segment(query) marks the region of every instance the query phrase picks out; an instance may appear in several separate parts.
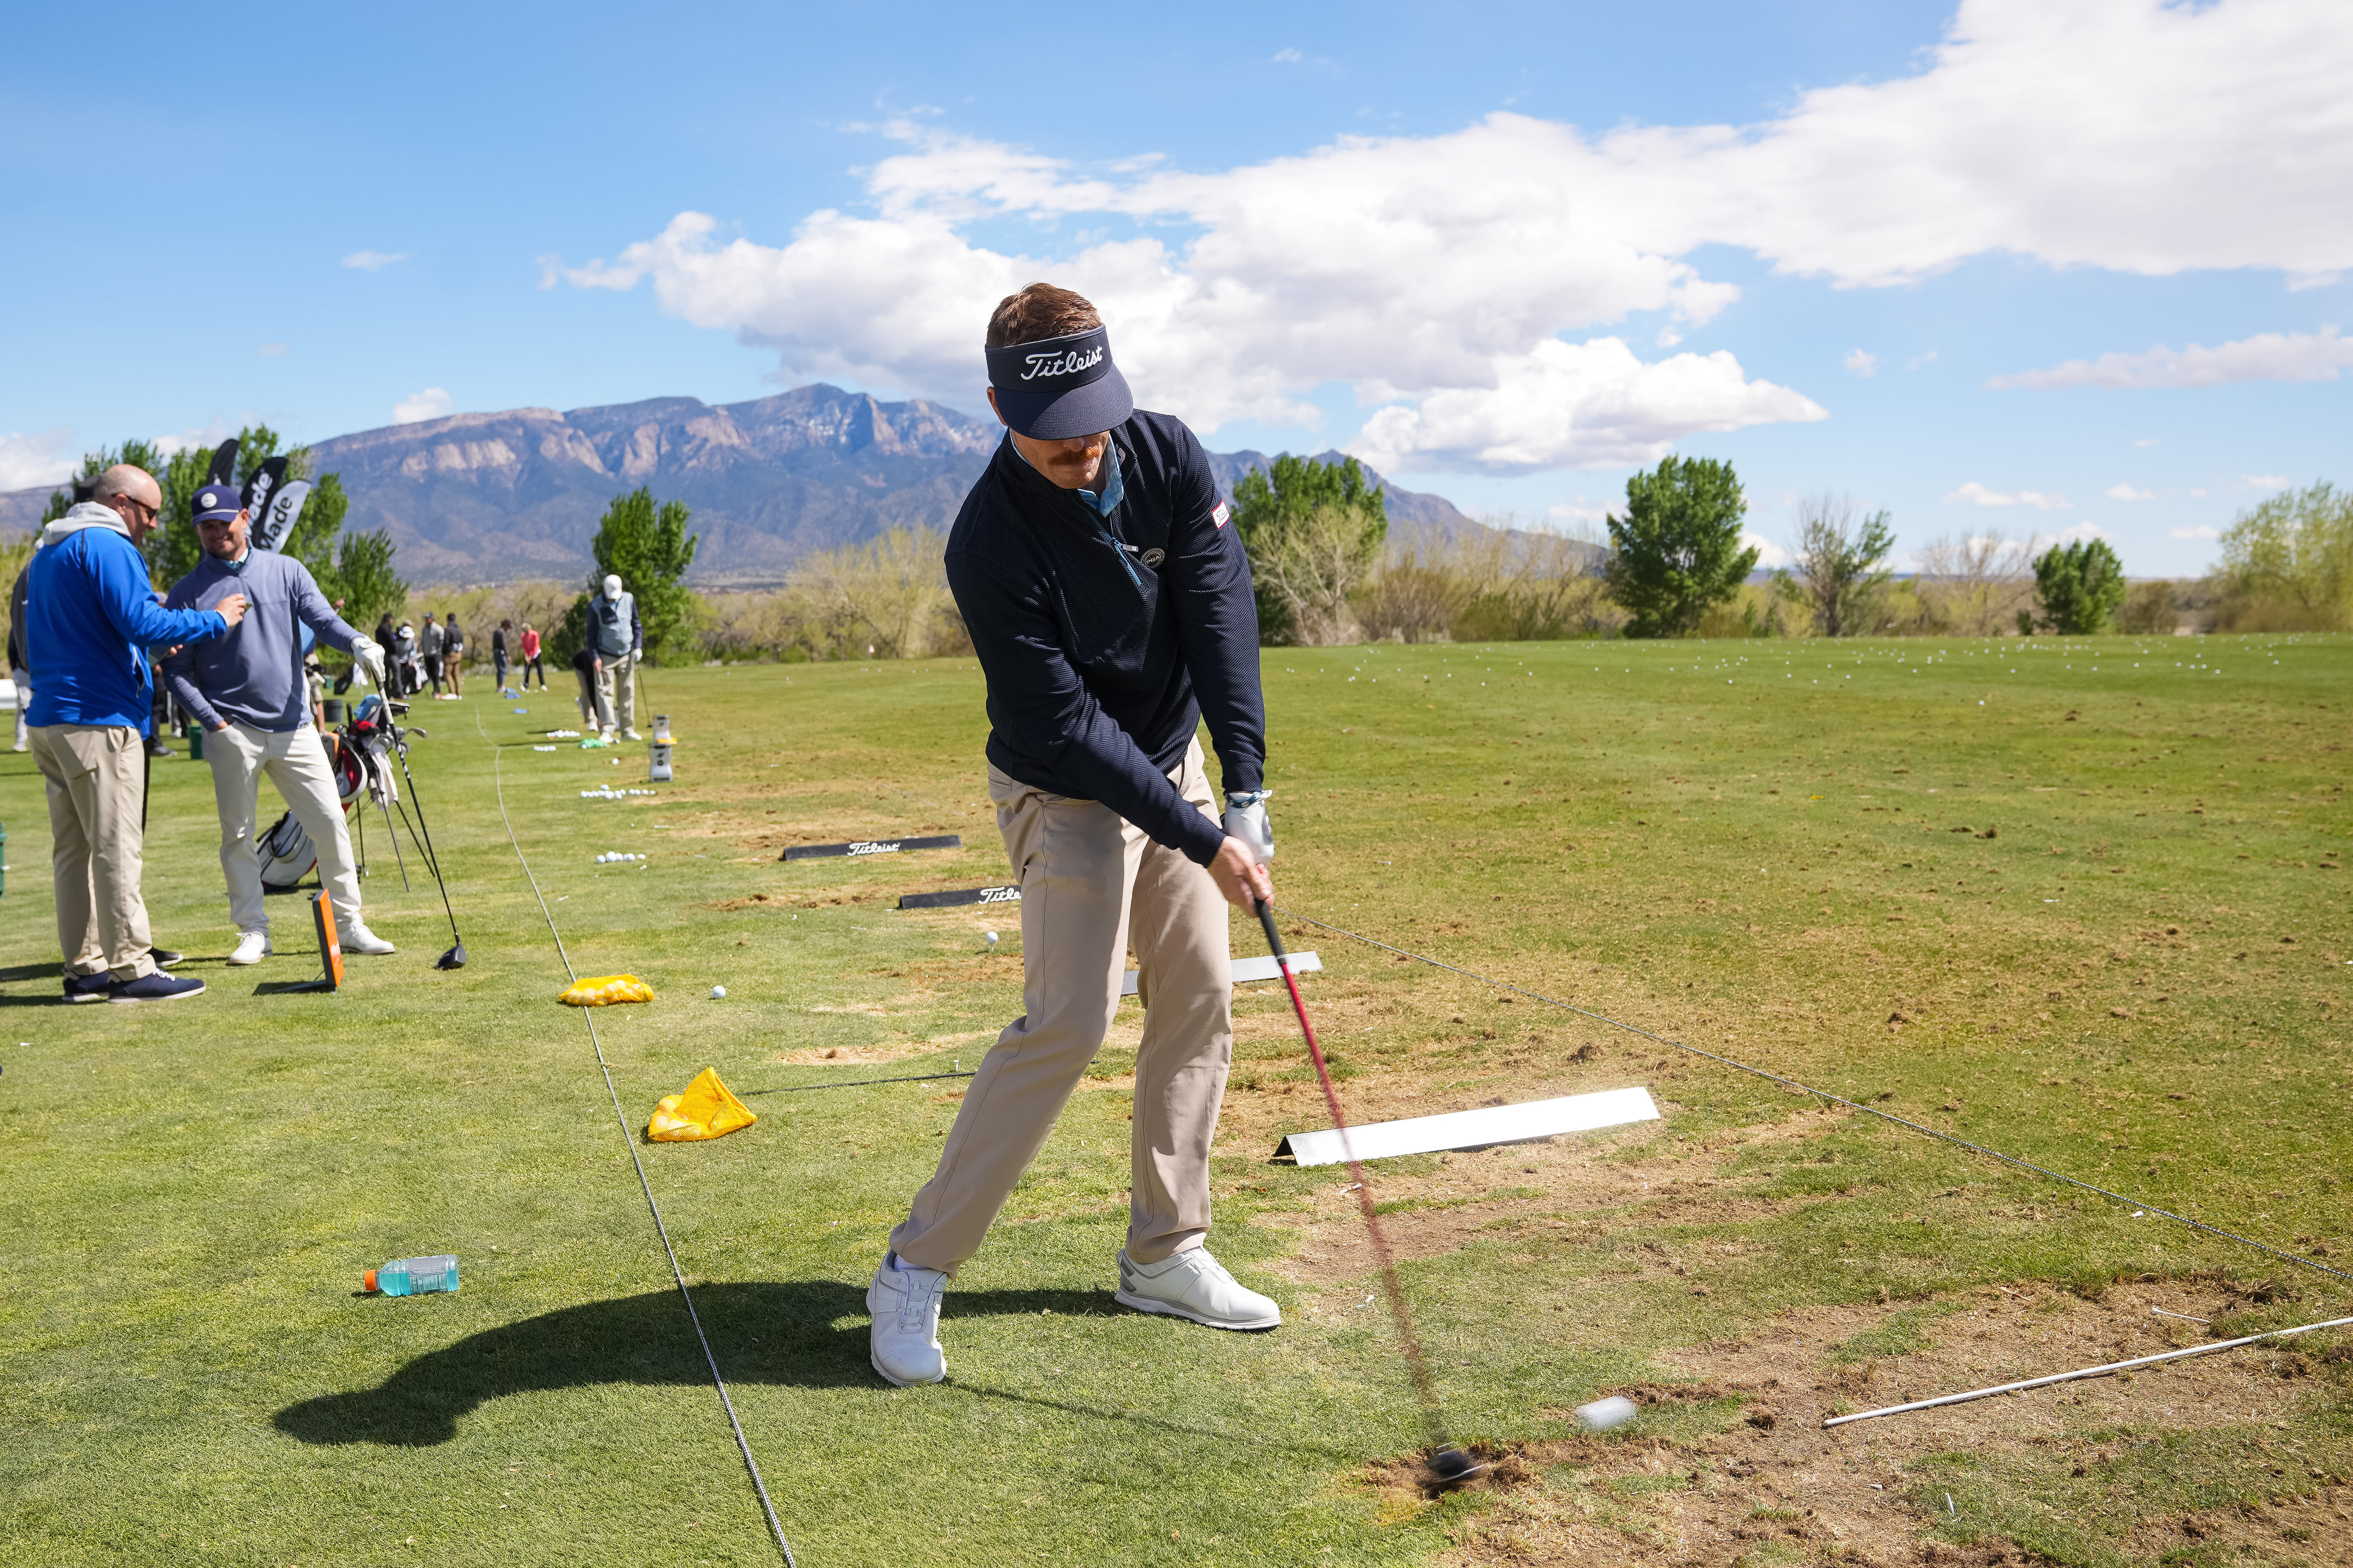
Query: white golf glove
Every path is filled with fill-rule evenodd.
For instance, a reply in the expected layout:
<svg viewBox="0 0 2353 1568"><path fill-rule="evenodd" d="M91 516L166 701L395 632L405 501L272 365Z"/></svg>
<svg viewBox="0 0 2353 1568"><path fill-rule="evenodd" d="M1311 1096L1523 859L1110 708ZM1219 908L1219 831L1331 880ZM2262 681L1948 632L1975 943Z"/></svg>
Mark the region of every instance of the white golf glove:
<svg viewBox="0 0 2353 1568"><path fill-rule="evenodd" d="M1250 848L1259 865L1270 864L1275 852L1271 825L1265 803L1271 792L1262 790L1254 792L1229 792L1222 826L1227 835L1240 840Z"/></svg>
<svg viewBox="0 0 2353 1568"><path fill-rule="evenodd" d="M364 636L358 636L354 640L350 650L354 661L376 687L383 688L386 682L385 655L381 646Z"/></svg>

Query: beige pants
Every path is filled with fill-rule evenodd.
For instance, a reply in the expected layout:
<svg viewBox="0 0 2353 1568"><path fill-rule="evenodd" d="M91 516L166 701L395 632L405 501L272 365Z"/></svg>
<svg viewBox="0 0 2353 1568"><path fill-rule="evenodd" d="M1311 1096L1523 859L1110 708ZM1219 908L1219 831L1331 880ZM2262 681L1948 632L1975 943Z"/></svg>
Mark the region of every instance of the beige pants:
<svg viewBox="0 0 2353 1568"><path fill-rule="evenodd" d="M153 973L150 929L141 889L143 858L144 739L132 727L63 724L34 727L29 731L32 753L46 782L53 839L52 868L59 942L68 975L90 976L104 970L121 982Z"/></svg>
<svg viewBox="0 0 2353 1568"><path fill-rule="evenodd" d="M603 663L597 678L607 723L625 731L634 728L634 678L636 660L632 655L608 656L598 654Z"/></svg>
<svg viewBox="0 0 2353 1568"><path fill-rule="evenodd" d="M1129 1257L1149 1264L1201 1244L1211 1224L1208 1160L1231 1057L1231 972L1226 902L1204 869L1177 851L1156 844L1100 803L1048 795L990 768L990 793L1021 894L1026 1014L1005 1028L971 1080L934 1176L914 1197L909 1217L892 1232L890 1247L910 1264L953 1273L974 1254L1100 1047L1119 1005L1125 951L1133 938L1146 1010L1134 1080ZM1171 777L1187 800L1216 820L1198 741Z"/></svg>
<svg viewBox="0 0 2353 1568"><path fill-rule="evenodd" d="M341 927L359 920L360 891L345 822L322 734L310 725L279 734L231 721L225 730L205 733L205 755L212 769L221 832L220 858L229 895L233 922L240 932L267 931L269 925L255 840L259 782L266 773L307 833L317 853L321 884L330 894Z"/></svg>

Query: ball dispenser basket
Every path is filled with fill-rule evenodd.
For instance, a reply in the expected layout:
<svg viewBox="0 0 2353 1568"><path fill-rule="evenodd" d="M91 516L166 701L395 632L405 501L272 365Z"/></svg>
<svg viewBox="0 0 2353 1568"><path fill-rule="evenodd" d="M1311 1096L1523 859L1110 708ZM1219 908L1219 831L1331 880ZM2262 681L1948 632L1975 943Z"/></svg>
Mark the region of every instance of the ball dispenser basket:
<svg viewBox="0 0 2353 1568"><path fill-rule="evenodd" d="M649 777L650 782L668 782L673 779L672 763L673 745L670 742L657 740L649 743Z"/></svg>

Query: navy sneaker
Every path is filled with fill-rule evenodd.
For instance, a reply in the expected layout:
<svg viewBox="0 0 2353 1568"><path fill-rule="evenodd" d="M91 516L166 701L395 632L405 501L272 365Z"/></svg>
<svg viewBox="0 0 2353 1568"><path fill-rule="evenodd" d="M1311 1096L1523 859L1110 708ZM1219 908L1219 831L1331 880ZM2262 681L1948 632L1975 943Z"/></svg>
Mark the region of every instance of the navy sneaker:
<svg viewBox="0 0 2353 1568"><path fill-rule="evenodd" d="M201 994L206 989L205 982L192 977L175 977L159 970L131 982L114 984L105 999L111 1003L134 1003L174 1000Z"/></svg>
<svg viewBox="0 0 2353 1568"><path fill-rule="evenodd" d="M151 960L158 968L168 969L177 965L185 960L185 954L178 951L152 947L149 955Z"/></svg>
<svg viewBox="0 0 2353 1568"><path fill-rule="evenodd" d="M94 975L83 976L68 973L64 976L63 988L64 1000L69 1004L105 1002L113 983L110 973L102 971Z"/></svg>

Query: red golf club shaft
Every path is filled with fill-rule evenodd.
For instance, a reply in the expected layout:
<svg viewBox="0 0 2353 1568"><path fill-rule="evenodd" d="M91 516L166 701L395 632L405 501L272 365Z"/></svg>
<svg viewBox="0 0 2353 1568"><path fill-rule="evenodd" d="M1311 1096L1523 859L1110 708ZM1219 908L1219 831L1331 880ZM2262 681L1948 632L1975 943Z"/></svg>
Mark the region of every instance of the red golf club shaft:
<svg viewBox="0 0 2353 1568"><path fill-rule="evenodd" d="M1417 1394L1436 1446L1442 1448L1451 1446L1439 1410L1434 1385L1400 1286L1391 1253L1384 1235L1366 1173L1355 1154L1352 1136L1278 931L1270 900L1260 900L1255 908L1287 988L1335 1128L1339 1133L1372 1248L1381 1270L1385 1293Z"/></svg>

